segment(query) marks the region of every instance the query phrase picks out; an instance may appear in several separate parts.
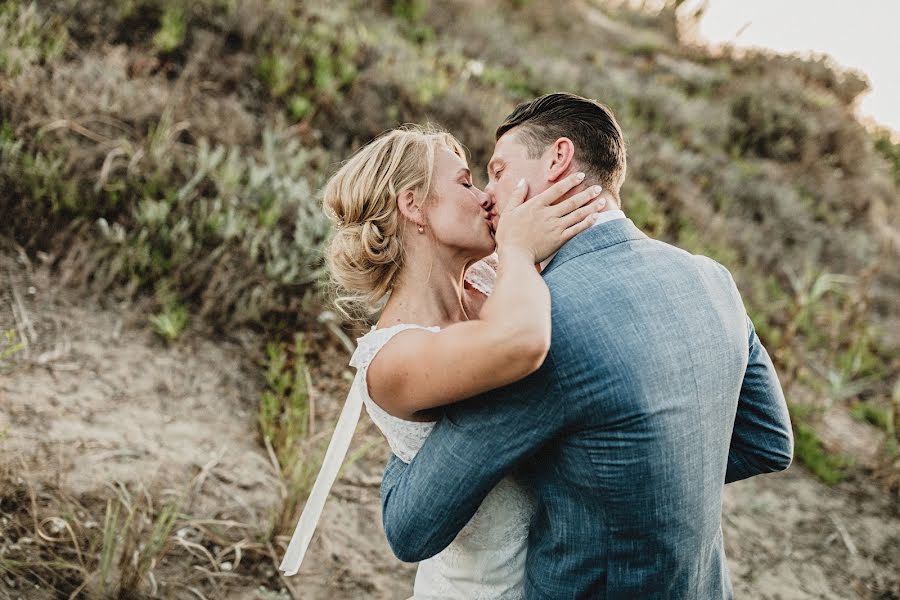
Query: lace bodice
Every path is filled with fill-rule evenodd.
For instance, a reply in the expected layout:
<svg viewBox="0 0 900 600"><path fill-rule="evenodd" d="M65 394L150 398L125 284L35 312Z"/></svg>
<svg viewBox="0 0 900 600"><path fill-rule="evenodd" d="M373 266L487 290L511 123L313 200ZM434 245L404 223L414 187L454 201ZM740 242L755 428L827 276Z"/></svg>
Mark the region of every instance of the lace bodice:
<svg viewBox="0 0 900 600"><path fill-rule="evenodd" d="M440 327L424 327L417 325L402 324L382 329L373 329L365 335L357 339L357 349L350 361L350 365L357 368L356 378L360 380L355 388L363 391L363 402L366 410L372 420L383 433L393 453L404 462L409 463L422 445L434 426L434 422L416 422L404 420L389 414L371 399L365 385L368 367L379 350L394 336L403 331L415 328L438 332Z"/></svg>

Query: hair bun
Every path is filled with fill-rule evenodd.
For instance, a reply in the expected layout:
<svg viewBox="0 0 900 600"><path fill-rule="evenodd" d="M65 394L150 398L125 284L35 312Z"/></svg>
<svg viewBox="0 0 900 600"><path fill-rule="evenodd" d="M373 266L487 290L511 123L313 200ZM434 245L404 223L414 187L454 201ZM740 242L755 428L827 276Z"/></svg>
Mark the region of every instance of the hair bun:
<svg viewBox="0 0 900 600"><path fill-rule="evenodd" d="M445 147L464 159L465 153L458 141L446 132L436 129L409 126L388 132L368 144L342 165L325 186L323 197L323 208L336 222L335 234L326 253L328 268L335 286L337 306L349 317L348 309L367 315L376 312L393 288L394 280L405 262L401 236L403 220L397 205L398 190L417 190L427 198L433 189L434 158L437 146Z"/></svg>

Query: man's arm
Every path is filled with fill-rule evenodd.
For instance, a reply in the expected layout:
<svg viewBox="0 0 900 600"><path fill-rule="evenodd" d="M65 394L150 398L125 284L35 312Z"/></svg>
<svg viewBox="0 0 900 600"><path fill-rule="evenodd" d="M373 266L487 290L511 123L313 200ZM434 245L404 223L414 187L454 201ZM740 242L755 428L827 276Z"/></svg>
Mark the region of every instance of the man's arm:
<svg viewBox="0 0 900 600"><path fill-rule="evenodd" d="M553 393L549 357L540 370L521 381L452 406L437 424L409 466L393 456L386 468L381 490L384 527L391 549L400 560L414 562L430 558L448 546L474 514L487 494L517 463L537 450L560 430L564 421L564 403Z"/></svg>
<svg viewBox="0 0 900 600"><path fill-rule="evenodd" d="M779 380L769 355L757 336L752 321L747 317L749 352L747 367L740 393L729 453L725 482L729 483L748 478L757 474L781 471L790 467L793 455L793 436L787 406Z"/></svg>

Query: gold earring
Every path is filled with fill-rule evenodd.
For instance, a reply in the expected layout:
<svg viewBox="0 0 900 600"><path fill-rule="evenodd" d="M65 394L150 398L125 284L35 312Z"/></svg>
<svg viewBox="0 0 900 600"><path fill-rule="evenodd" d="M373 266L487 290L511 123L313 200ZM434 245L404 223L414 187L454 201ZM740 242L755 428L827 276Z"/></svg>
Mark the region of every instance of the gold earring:
<svg viewBox="0 0 900 600"><path fill-rule="evenodd" d="M420 224L416 227L418 227L418 232L420 233L424 233L424 227Z"/></svg>

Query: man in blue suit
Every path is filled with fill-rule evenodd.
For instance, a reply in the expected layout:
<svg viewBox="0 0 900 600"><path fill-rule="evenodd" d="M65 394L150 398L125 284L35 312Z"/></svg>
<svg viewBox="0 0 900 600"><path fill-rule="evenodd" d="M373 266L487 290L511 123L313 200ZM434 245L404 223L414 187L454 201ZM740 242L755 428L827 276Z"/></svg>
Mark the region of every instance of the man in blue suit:
<svg viewBox="0 0 900 600"><path fill-rule="evenodd" d="M771 361L755 332L729 271L714 261L647 237L618 209L626 165L623 135L610 110L593 100L557 92L520 105L497 130L497 146L488 168L490 181L486 190L501 199L523 177L535 195L577 169L588 173L584 185L602 184L612 209L596 225L572 239L542 267L552 300L552 343L543 367L524 380L449 407L414 460L407 466L394 456L386 469L382 489L384 526L392 548L401 560L418 561L437 554L452 541L500 479L514 470L531 484L539 504L530 528L525 585L527 598L675 598L713 600L732 597L721 531L722 484L789 467L792 459L793 441L785 399Z"/></svg>

